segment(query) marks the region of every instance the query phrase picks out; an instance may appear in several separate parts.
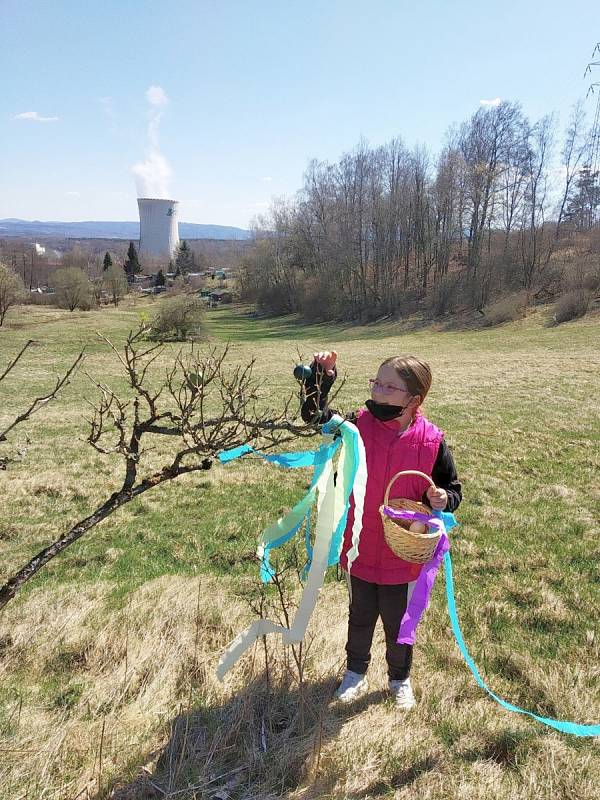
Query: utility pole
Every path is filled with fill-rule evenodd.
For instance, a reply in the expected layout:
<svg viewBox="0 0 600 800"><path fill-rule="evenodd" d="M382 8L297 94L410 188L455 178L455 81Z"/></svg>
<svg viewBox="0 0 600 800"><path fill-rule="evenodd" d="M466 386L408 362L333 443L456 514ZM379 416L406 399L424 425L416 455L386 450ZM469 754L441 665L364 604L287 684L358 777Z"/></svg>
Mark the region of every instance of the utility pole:
<svg viewBox="0 0 600 800"><path fill-rule="evenodd" d="M593 226L597 220L597 211L598 205L593 202L600 193L600 184L599 180L600 164L600 81L591 82L586 97L596 92L598 94L593 124L590 135L590 173L592 177L592 196L590 225ZM600 67L600 60L593 60L596 55L600 55L600 42L598 42L595 47L592 54L592 59L588 64L584 73L584 79L588 74L591 76L594 68Z"/></svg>

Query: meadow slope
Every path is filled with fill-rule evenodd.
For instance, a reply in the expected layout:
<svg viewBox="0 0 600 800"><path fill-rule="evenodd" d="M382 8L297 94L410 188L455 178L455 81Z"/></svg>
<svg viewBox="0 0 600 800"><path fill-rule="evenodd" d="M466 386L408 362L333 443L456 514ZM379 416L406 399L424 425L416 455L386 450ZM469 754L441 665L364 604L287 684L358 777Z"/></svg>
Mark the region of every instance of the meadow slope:
<svg viewBox="0 0 600 800"><path fill-rule="evenodd" d="M257 569L252 553L258 532L301 497L310 476L305 471L282 471L251 458L166 484L121 509L37 574L0 615L0 798L261 798L419 798L435 800L597 798L600 781L599 741L564 736L498 707L477 686L460 658L448 624L441 578L419 635L413 671L418 707L407 716L399 716L385 692L382 631L378 629L369 694L354 706L339 708L330 701L343 664L347 598L345 584L330 574L314 619L301 683L292 656L273 642L268 645L269 675L261 643L220 685L213 675L219 652L254 616L247 599L257 597ZM264 402L276 406L295 386L290 372L300 353L308 359L314 349L336 348L346 381L336 401L342 411L359 406L368 395L367 382L383 358L406 351L419 355L431 363L435 382L426 403L427 415L448 433L466 495L452 547L459 613L470 652L492 688L507 699L543 715L600 724L600 480L600 318L596 315L552 328L543 309L497 329L444 331L389 323L361 327L303 326L298 319L254 320L235 307L209 313L210 343L230 342L230 359L244 363L254 356ZM86 347L86 365L58 399L13 433L0 452L15 458L0 475L0 582L115 490L121 473L117 456L101 456L85 443L94 388L86 373L124 391L122 368L97 331L118 344L155 306L128 301L118 309L74 313L36 306L11 312L0 332L0 373L28 338L36 341L0 387L0 429ZM155 366L157 374L172 361L177 348L169 344Z"/></svg>

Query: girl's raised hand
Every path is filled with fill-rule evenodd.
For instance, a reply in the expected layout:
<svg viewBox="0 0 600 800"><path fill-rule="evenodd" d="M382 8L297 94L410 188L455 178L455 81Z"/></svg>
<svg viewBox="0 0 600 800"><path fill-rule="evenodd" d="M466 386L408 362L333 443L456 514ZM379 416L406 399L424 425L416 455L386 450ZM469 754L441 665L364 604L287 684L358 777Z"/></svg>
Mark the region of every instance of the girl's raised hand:
<svg viewBox="0 0 600 800"><path fill-rule="evenodd" d="M313 359L315 363L321 365L323 369L328 376L334 376L337 357L337 351L321 351L313 354Z"/></svg>

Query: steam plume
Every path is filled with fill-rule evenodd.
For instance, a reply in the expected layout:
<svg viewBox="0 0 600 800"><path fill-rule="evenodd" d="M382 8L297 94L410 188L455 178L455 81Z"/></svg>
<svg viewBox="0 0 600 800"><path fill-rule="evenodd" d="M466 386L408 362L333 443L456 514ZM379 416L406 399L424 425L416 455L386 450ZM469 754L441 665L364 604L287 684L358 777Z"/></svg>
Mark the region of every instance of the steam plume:
<svg viewBox="0 0 600 800"><path fill-rule="evenodd" d="M148 143L145 152L145 159L132 167L136 182L138 197L168 198L168 182L172 173L168 162L161 152L158 142L158 135L159 125L165 108L169 102L166 94L161 86L150 86L146 92L146 98L149 104Z"/></svg>

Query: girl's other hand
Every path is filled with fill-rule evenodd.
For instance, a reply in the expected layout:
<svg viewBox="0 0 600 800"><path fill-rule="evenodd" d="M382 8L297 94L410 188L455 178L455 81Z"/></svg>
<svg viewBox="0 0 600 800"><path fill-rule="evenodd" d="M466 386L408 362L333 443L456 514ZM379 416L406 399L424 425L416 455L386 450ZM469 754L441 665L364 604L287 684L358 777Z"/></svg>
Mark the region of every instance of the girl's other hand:
<svg viewBox="0 0 600 800"><path fill-rule="evenodd" d="M441 510L445 509L448 501L448 497L446 491L440 488L435 488L430 486L426 493L428 500L433 510Z"/></svg>
<svg viewBox="0 0 600 800"><path fill-rule="evenodd" d="M313 354L313 359L315 363L320 365L328 376L335 376L335 368L337 357L337 351L321 351Z"/></svg>

